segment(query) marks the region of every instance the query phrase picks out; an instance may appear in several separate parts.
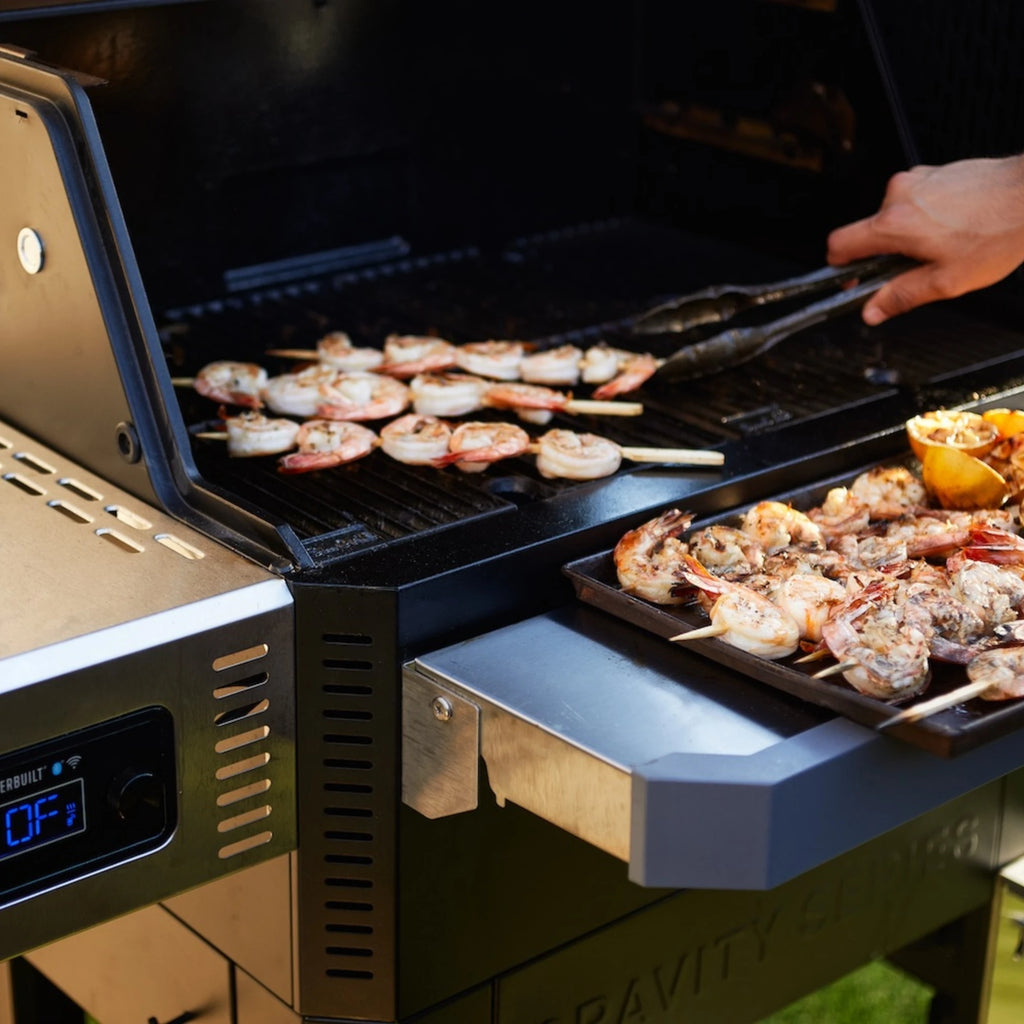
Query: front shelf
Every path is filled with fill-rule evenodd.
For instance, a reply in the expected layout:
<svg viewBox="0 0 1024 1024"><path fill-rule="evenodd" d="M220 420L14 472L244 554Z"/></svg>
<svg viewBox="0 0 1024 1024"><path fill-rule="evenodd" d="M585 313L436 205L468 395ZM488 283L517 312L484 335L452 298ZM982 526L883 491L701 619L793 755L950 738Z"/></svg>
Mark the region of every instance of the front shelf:
<svg viewBox="0 0 1024 1024"><path fill-rule="evenodd" d="M569 606L425 655L406 666L403 701L403 800L432 818L473 809L479 760L497 799L516 803L629 863L630 879L648 887L767 890L1024 765L1024 741L1012 733L951 760L935 756L754 682L588 607Z"/></svg>

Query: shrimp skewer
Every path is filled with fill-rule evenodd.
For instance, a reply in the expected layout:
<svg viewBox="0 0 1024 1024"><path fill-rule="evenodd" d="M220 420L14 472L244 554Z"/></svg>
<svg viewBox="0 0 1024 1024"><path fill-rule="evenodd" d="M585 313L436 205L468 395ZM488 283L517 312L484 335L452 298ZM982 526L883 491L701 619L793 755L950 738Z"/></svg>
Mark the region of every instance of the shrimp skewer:
<svg viewBox="0 0 1024 1024"><path fill-rule="evenodd" d="M225 435L215 435L227 441L228 454L233 457L255 457L282 453L296 446L300 425L289 419L270 419L261 413L250 411L239 415L224 418Z"/></svg>
<svg viewBox="0 0 1024 1024"><path fill-rule="evenodd" d="M455 464L463 472L480 472L493 462L519 455L525 452L530 444L530 438L526 431L514 424L481 422L468 422L461 424L452 431L448 453L434 460L433 465L440 467Z"/></svg>
<svg viewBox="0 0 1024 1024"><path fill-rule="evenodd" d="M280 414L308 418L314 416L324 400L324 388L338 377L340 371L320 364L316 364L295 372L278 375L267 380L263 392L266 403L272 411Z"/></svg>
<svg viewBox="0 0 1024 1024"><path fill-rule="evenodd" d="M662 363L652 355L644 353L631 353L622 360L614 377L594 390L593 398L597 400L607 400L638 389L655 373Z"/></svg>
<svg viewBox="0 0 1024 1024"><path fill-rule="evenodd" d="M520 365L524 357L525 349L524 343L519 341L490 340L479 342L471 342L458 346L455 355L455 364L468 373L485 378L509 381L518 380L520 372Z"/></svg>
<svg viewBox="0 0 1024 1024"><path fill-rule="evenodd" d="M490 383L482 378L462 373L445 372L436 374L419 374L409 384L409 392L414 411L421 414L442 417L458 416L479 410L482 406L483 394Z"/></svg>
<svg viewBox="0 0 1024 1024"><path fill-rule="evenodd" d="M279 472L290 474L303 473L336 466L351 462L368 455L379 443L377 433L355 422L315 419L306 422L299 428L296 440L299 450L282 456L278 465Z"/></svg>
<svg viewBox="0 0 1024 1024"><path fill-rule="evenodd" d="M253 409L262 408L262 393L268 379L267 371L258 364L225 360L210 363L203 367L194 378L188 381L199 394L216 401ZM179 379L179 383L186 383L186 379Z"/></svg>
<svg viewBox="0 0 1024 1024"><path fill-rule="evenodd" d="M409 413L389 423L380 429L380 446L385 453L397 461L412 465L433 465L435 461L448 453L452 430L449 425L437 417Z"/></svg>
<svg viewBox="0 0 1024 1024"><path fill-rule="evenodd" d="M678 538L692 523L694 514L676 509L672 509L624 534L613 551L613 558L619 583L623 592L660 604L682 604L690 599L675 592L684 581L682 557L687 551L687 544Z"/></svg>
<svg viewBox="0 0 1024 1024"><path fill-rule="evenodd" d="M523 382L537 384L570 386L578 383L580 376L580 362L584 352L577 347L570 344L543 351L524 357L519 364L520 377Z"/></svg>
<svg viewBox="0 0 1024 1024"><path fill-rule="evenodd" d="M691 556L685 553L682 557L684 580L716 598L707 613L712 625L669 637L673 642L718 637L731 646L766 659L775 660L789 656L799 648L800 629L792 617L767 597L745 586L716 577Z"/></svg>
<svg viewBox="0 0 1024 1024"><path fill-rule="evenodd" d="M315 360L326 366L348 372L374 370L384 361L384 352L375 348L354 346L349 335L342 331L332 331L319 339L314 350L284 348L268 350L266 354L273 357L303 360Z"/></svg>
<svg viewBox="0 0 1024 1024"><path fill-rule="evenodd" d="M642 404L609 401L576 400L569 395L544 386L522 383L500 383L489 386L483 393L483 404L487 407L515 410L519 416L541 424L548 422L555 411L570 413L583 413L632 416L643 414Z"/></svg>
<svg viewBox="0 0 1024 1024"><path fill-rule="evenodd" d="M379 371L395 377L410 378L422 373L431 373L450 369L456 365L457 347L451 343L440 338L425 336L390 334L385 340L383 352L385 360L378 366Z"/></svg>
<svg viewBox="0 0 1024 1024"><path fill-rule="evenodd" d="M723 453L710 450L680 449L656 449L624 447L593 433L580 433L564 429L551 429L544 434L529 448L537 457L537 468L541 475L550 478L562 478L580 480L596 479L614 474L624 460L631 461L716 466L722 465L724 461Z"/></svg>
<svg viewBox="0 0 1024 1024"><path fill-rule="evenodd" d="M320 417L328 419L358 421L376 420L399 415L408 407L410 400L409 387L400 381L380 374L370 372L339 373L327 384L323 385L321 401L316 411Z"/></svg>

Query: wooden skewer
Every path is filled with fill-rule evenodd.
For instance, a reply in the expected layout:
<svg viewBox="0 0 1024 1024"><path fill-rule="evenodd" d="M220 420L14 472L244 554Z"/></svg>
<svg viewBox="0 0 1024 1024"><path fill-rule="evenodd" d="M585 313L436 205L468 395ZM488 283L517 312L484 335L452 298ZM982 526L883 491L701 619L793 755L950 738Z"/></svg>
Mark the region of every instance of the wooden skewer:
<svg viewBox="0 0 1024 1024"><path fill-rule="evenodd" d="M205 431L196 433L192 435L198 439L222 441L227 441L230 435L225 431Z"/></svg>
<svg viewBox="0 0 1024 1024"><path fill-rule="evenodd" d="M679 449L673 448L641 448L620 446L621 455L629 461L686 465L720 466L724 464L724 453L711 450ZM536 442L529 445L525 451L529 454L538 454L541 446Z"/></svg>
<svg viewBox="0 0 1024 1024"><path fill-rule="evenodd" d="M831 656L831 652L826 647L822 647L809 653L801 658L794 659L794 664L802 664L815 662Z"/></svg>
<svg viewBox="0 0 1024 1024"><path fill-rule="evenodd" d="M613 400L603 401L588 399L569 399L558 409L571 414L578 413L585 413L601 415L637 416L642 414L644 410L643 403L618 401Z"/></svg>
<svg viewBox="0 0 1024 1024"><path fill-rule="evenodd" d="M876 730L881 731L901 723L914 722L978 696L991 687L991 683L978 681L969 683L908 708L878 724Z"/></svg>
<svg viewBox="0 0 1024 1024"><path fill-rule="evenodd" d="M316 350L283 348L281 349L272 349L265 352L267 356L284 358L302 360L319 360L319 355Z"/></svg>
<svg viewBox="0 0 1024 1024"><path fill-rule="evenodd" d="M173 377L171 380L172 385L176 387L193 387L196 379L192 377Z"/></svg>
<svg viewBox="0 0 1024 1024"><path fill-rule="evenodd" d="M710 625L669 637L669 641L680 641L700 639L720 636L728 631L726 627L720 625L710 624Z"/></svg>
<svg viewBox="0 0 1024 1024"><path fill-rule="evenodd" d="M855 661L849 661L847 662L841 662L814 673L813 678L817 679L826 678L832 675L840 674L856 667L859 663Z"/></svg>
<svg viewBox="0 0 1024 1024"><path fill-rule="evenodd" d="M675 448L669 448L637 447L621 447L622 456L629 461L636 462L688 464L693 465L720 466L724 464L724 454L718 451Z"/></svg>

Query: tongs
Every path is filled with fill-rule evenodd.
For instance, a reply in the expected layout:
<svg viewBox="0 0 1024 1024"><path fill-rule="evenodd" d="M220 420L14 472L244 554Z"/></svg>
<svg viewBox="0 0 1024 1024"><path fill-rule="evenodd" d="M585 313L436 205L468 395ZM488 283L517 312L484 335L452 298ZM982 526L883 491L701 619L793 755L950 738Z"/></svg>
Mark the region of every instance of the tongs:
<svg viewBox="0 0 1024 1024"><path fill-rule="evenodd" d="M860 307L883 283L913 266L913 261L901 256L880 256L859 261L840 267L825 267L804 275L772 283L755 285L718 285L665 302L638 316L631 325L632 332L638 334L667 334L683 333L701 325L726 321L749 309L838 287L839 291L780 318L758 325L728 329L702 341L693 342L661 361L657 373L671 379L695 378L746 361L766 351L783 339L801 330L839 316ZM840 287L850 281L857 283L844 288Z"/></svg>

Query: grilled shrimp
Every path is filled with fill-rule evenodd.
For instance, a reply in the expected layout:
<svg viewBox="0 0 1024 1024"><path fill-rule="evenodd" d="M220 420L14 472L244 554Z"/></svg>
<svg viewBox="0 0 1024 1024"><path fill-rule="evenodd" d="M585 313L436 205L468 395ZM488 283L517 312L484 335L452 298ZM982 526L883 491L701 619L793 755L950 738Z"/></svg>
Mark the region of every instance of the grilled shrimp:
<svg viewBox="0 0 1024 1024"><path fill-rule="evenodd" d="M716 524L694 532L688 539L688 550L702 565L717 576L728 579L737 579L762 570L765 559L764 549L753 537L736 528L720 524Z"/></svg>
<svg viewBox="0 0 1024 1024"><path fill-rule="evenodd" d="M227 452L233 457L252 457L276 454L287 451L295 446L300 428L299 424L289 419L271 419L256 411L248 411L235 416L227 417L223 421L227 436Z"/></svg>
<svg viewBox="0 0 1024 1024"><path fill-rule="evenodd" d="M914 509L924 507L928 504L928 494L921 480L903 466L883 466L870 469L857 477L849 487L850 496L867 505L872 519L883 519L896 518Z"/></svg>
<svg viewBox="0 0 1024 1024"><path fill-rule="evenodd" d="M421 414L442 417L459 416L481 409L484 392L490 383L481 378L461 373L446 372L442 373L417 375L409 384L409 392L414 411Z"/></svg>
<svg viewBox="0 0 1024 1024"><path fill-rule="evenodd" d="M369 372L353 372L349 373L338 373L330 382L323 385L321 402L317 409L318 416L326 419L360 421L376 420L398 415L408 407L410 399L408 386L400 381L381 374Z"/></svg>
<svg viewBox="0 0 1024 1024"><path fill-rule="evenodd" d="M829 650L839 663L850 666L842 673L845 680L860 693L887 700L903 700L922 693L931 678L928 661L933 630L929 614L922 608L906 601L902 585L896 580L872 582L839 607L822 627L822 637Z"/></svg>
<svg viewBox="0 0 1024 1024"><path fill-rule="evenodd" d="M594 390L593 397L597 400L609 400L621 395L635 390L643 385L658 369L660 362L652 355L645 353L631 353L621 361L614 377Z"/></svg>
<svg viewBox="0 0 1024 1024"><path fill-rule="evenodd" d="M483 403L485 407L514 410L519 417L530 422L544 425L549 421L554 411L562 410L570 400L569 396L554 389L534 384L514 382L493 384L484 390Z"/></svg>
<svg viewBox="0 0 1024 1024"><path fill-rule="evenodd" d="M520 361L519 370L522 381L535 384L572 386L579 381L580 373L579 366L583 353L578 347L569 344L526 356Z"/></svg>
<svg viewBox="0 0 1024 1024"><path fill-rule="evenodd" d="M347 372L356 372L374 370L384 362L384 353L378 349L367 347L355 347L347 333L342 331L332 331L317 341L316 350L319 361L325 365Z"/></svg>
<svg viewBox="0 0 1024 1024"><path fill-rule="evenodd" d="M830 489L820 506L810 509L807 514L827 538L856 534L868 528L870 521L870 508L866 502L854 496L847 487L836 487Z"/></svg>
<svg viewBox="0 0 1024 1024"><path fill-rule="evenodd" d="M635 353L613 347L604 342L600 342L590 347L584 352L579 365L581 378L584 383L593 384L603 384L608 382L617 374L622 363Z"/></svg>
<svg viewBox="0 0 1024 1024"><path fill-rule="evenodd" d="M778 501L763 501L748 509L742 520L742 530L758 541L768 553L793 545L805 546L814 549L823 549L825 545L821 530L808 516L789 505Z"/></svg>
<svg viewBox="0 0 1024 1024"><path fill-rule="evenodd" d="M979 616L988 630L1017 619L1024 604L1024 582L1015 572L989 562L964 558L959 553L947 561L953 592Z"/></svg>
<svg viewBox="0 0 1024 1024"><path fill-rule="evenodd" d="M398 461L413 465L431 465L448 452L452 430L448 424L436 417L412 413L408 413L382 427L380 431L380 446L385 453Z"/></svg>
<svg viewBox="0 0 1024 1024"><path fill-rule="evenodd" d="M682 554L682 576L689 583L715 598L708 612L712 626L671 638L677 640L716 636L732 646L763 658L773 660L789 656L798 649L800 637L800 629L792 617L769 598L741 584L721 579L713 575L689 554Z"/></svg>
<svg viewBox="0 0 1024 1024"><path fill-rule="evenodd" d="M368 455L378 443L378 437L374 431L354 422L314 419L306 422L299 428L297 439L298 451L280 457L278 468L281 473L295 474L332 467L351 462Z"/></svg>
<svg viewBox="0 0 1024 1024"><path fill-rule="evenodd" d="M536 467L539 473L546 478L563 478L577 480L591 480L611 475L620 467L622 455L619 446L612 441L590 433L582 433L561 429L552 429L543 434L537 441Z"/></svg>
<svg viewBox="0 0 1024 1024"><path fill-rule="evenodd" d="M201 395L219 402L255 409L262 408L262 393L268 379L267 371L257 364L224 360L209 363L196 374L193 384L195 390Z"/></svg>
<svg viewBox="0 0 1024 1024"><path fill-rule="evenodd" d="M485 378L501 380L517 380L520 374L520 365L524 357L525 349L521 341L490 340L479 342L471 342L458 346L455 355L455 364L466 372Z"/></svg>
<svg viewBox="0 0 1024 1024"><path fill-rule="evenodd" d="M395 377L410 378L419 374L443 371L456 365L456 346L447 341L435 337L391 334L385 340L383 353L384 360L377 369Z"/></svg>
<svg viewBox="0 0 1024 1024"><path fill-rule="evenodd" d="M969 681L973 683L988 683L989 687L980 694L981 699L992 701L1024 697L1024 646L1009 646L994 648L980 653L969 662L966 670Z"/></svg>
<svg viewBox="0 0 1024 1024"><path fill-rule="evenodd" d="M483 422L467 422L461 424L452 431L449 443L449 452L434 461L434 465L441 467L455 463L464 472L480 472L493 462L519 455L526 451L530 444L530 438L526 431L514 424Z"/></svg>
<svg viewBox="0 0 1024 1024"><path fill-rule="evenodd" d="M847 598L846 588L839 582L814 573L795 573L777 581L776 586L767 594L773 603L789 616L797 625L800 638L815 642L822 640L822 629L833 613Z"/></svg>
<svg viewBox="0 0 1024 1024"><path fill-rule="evenodd" d="M267 381L263 390L266 403L271 410L280 414L308 418L313 417L324 400L324 387L335 380L341 371L322 364L315 364L299 371L273 376Z"/></svg>
<svg viewBox="0 0 1024 1024"><path fill-rule="evenodd" d="M613 558L619 584L623 592L660 604L672 605L684 603L688 598L672 592L684 582L682 558L687 549L685 542L678 538L692 523L693 513L672 509L644 523L623 535L614 549Z"/></svg>

